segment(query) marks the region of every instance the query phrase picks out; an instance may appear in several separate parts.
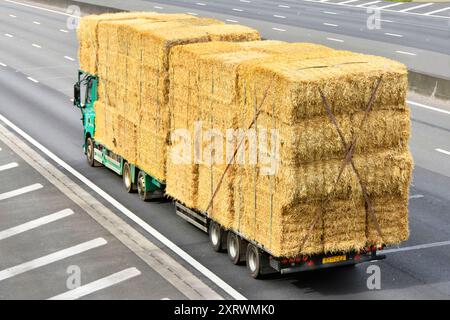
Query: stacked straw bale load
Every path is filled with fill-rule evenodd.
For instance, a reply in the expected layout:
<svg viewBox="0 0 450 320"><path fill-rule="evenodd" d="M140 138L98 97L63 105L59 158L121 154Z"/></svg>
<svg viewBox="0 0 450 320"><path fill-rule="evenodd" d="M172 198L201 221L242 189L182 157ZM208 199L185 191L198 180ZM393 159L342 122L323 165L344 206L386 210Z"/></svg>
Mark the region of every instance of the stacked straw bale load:
<svg viewBox="0 0 450 320"><path fill-rule="evenodd" d="M408 150L409 128L409 112L405 102L407 74L404 65L382 58L352 53L309 44L290 44L274 41L257 41L238 43L201 43L177 47L171 53L171 91L170 100L172 132L180 128L189 128L191 137L209 132L199 142L189 141L191 156L196 156L197 163L180 164L168 157L168 194L192 207L205 211L215 220L227 228L237 231L262 245L277 256L358 250L369 244L397 243L406 239L408 235L407 197L412 167L412 160ZM363 192L356 176L350 165L346 166L339 181L335 183L346 153L336 128L328 116L319 92L319 87L325 96L347 143L357 136L353 160L368 194L383 235L382 240L366 210ZM227 167L227 143L237 145L239 138L226 135L226 129L247 130L251 125L256 136L247 135L241 149L246 165L234 164ZM267 140L267 150L271 150L271 129L276 129L278 139L274 175L267 171L269 165L263 163L262 141ZM383 76L372 110L359 131L376 80ZM256 164L247 163L256 152ZM257 141L258 151L253 150L251 140ZM222 150L222 158L215 159L218 150ZM180 177L183 184L174 184ZM215 138L222 142L214 144Z"/></svg>
<svg viewBox="0 0 450 320"><path fill-rule="evenodd" d="M161 181L165 181L167 194L190 207L203 211L226 228L239 232L277 256L358 250L370 244L393 244L408 238L408 193L413 163L408 148L410 129L409 111L406 105L407 72L404 66L388 59L332 49L319 45L273 41L259 41L259 34L253 29L189 15L164 15L153 13L121 13L82 18L79 30L81 69L99 76L95 139ZM343 167L349 145L354 141L352 162ZM370 113L365 111L379 78L380 82ZM365 196L371 205L381 230L380 234L370 213ZM321 91L330 109L331 115L326 111Z"/></svg>
<svg viewBox="0 0 450 320"><path fill-rule="evenodd" d="M170 115L168 107L169 93L169 54L172 48L182 44L213 41L232 41L259 40L260 36L256 30L241 25L227 25L217 20L180 14L170 15L151 13L122 13L86 17L81 20L78 32L80 40L80 65L83 70L99 76L99 98L95 105L96 111L96 125L101 129L96 132L96 140L104 144L114 152L120 154L129 162L135 164L160 181L166 181L166 157Z"/></svg>

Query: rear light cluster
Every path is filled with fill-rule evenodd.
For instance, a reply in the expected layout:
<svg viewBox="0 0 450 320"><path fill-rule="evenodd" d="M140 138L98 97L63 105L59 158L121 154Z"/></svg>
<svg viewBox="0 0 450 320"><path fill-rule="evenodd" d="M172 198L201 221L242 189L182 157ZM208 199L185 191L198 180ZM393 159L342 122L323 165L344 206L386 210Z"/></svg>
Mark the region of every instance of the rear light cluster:
<svg viewBox="0 0 450 320"><path fill-rule="evenodd" d="M285 265L287 264L291 264L303 262L306 262L310 259L306 256L296 256L298 257L287 258L283 258L280 262Z"/></svg>
<svg viewBox="0 0 450 320"><path fill-rule="evenodd" d="M361 253L365 253L376 252L378 250L383 250L385 246L383 245L381 245L377 247L376 245L372 245L372 246L365 247L365 248L361 250Z"/></svg>

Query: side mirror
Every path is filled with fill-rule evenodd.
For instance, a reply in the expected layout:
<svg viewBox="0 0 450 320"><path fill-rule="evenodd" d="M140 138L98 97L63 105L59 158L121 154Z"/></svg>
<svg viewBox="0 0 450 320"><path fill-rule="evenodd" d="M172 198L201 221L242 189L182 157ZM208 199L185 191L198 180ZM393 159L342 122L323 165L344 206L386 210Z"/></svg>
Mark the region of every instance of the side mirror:
<svg viewBox="0 0 450 320"><path fill-rule="evenodd" d="M78 81L74 86L74 105L79 108L81 107L80 89L80 84Z"/></svg>

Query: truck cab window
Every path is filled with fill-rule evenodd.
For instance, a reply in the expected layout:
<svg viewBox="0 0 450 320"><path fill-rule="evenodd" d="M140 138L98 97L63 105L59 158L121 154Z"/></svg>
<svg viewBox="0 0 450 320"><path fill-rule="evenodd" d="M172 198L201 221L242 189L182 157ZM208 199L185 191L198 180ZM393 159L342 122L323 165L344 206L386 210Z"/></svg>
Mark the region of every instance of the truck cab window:
<svg viewBox="0 0 450 320"><path fill-rule="evenodd" d="M86 79L81 81L80 90L80 92L81 102L83 106L87 106L86 105L91 103L92 99L91 94L92 96L92 92L93 78L88 78Z"/></svg>

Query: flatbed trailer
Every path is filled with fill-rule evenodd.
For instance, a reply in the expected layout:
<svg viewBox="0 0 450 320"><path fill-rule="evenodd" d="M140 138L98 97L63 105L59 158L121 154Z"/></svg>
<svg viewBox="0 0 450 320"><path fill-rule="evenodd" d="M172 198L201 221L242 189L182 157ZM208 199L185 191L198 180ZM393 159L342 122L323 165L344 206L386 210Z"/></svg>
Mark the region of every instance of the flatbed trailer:
<svg viewBox="0 0 450 320"><path fill-rule="evenodd" d="M242 234L234 230L228 230L212 219L207 213L186 206L175 199L176 214L185 220L209 235L209 243L216 252L227 252L231 262L237 265L245 262L252 277L259 278L267 274L278 272L282 274L286 274L304 271L345 266L350 266L365 262L384 259L385 256L377 253L385 247L368 246L360 251L341 252L332 254L300 255L293 257L277 257L259 243L247 238ZM74 105L81 110L83 127L83 149L89 165L93 167L98 166L105 166L122 177L125 190L130 193L137 192L142 201L164 198L165 182L157 179L126 159L110 150L103 144L95 140L95 114L94 103L97 98L97 91L98 77L83 71L79 69L77 82L74 86Z"/></svg>

